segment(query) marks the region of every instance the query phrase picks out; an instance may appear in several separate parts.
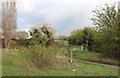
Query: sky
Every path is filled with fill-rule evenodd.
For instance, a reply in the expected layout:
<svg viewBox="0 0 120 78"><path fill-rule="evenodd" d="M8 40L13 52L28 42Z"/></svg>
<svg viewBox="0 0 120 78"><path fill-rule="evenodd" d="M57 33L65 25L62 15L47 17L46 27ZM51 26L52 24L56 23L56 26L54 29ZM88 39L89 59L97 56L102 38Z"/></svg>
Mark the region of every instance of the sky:
<svg viewBox="0 0 120 78"><path fill-rule="evenodd" d="M92 26L92 23L89 18L91 18L93 14L92 11L96 9L96 7L107 3L108 4L110 4L118 2L120 0L17 0L17 30L19 31L23 31L23 30L27 31L30 27L37 24L48 23L53 27L56 29L56 35L64 35L69 36L71 31L75 29L82 28L88 26Z"/></svg>

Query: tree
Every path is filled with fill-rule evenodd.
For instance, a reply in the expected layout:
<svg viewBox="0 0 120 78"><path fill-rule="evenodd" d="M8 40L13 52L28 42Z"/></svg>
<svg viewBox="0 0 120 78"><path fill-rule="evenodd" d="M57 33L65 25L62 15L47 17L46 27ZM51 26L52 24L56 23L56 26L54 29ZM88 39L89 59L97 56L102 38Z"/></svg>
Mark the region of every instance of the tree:
<svg viewBox="0 0 120 78"><path fill-rule="evenodd" d="M99 45L100 51L108 54L109 53L116 54L117 48L118 50L117 44L118 38L119 40L118 35L118 24L117 26L118 22L118 17L117 19L118 15L118 11L116 9L115 5L107 5L107 4L103 7L101 7L97 9L94 11L93 10L94 14L92 19L91 19L93 23L96 27L96 31L97 30L99 35L97 40L99 40L96 42L99 42L95 45Z"/></svg>
<svg viewBox="0 0 120 78"><path fill-rule="evenodd" d="M1 6L1 2L0 5L0 28L2 24L2 17ZM0 49L2 46L2 37L1 28L0 31Z"/></svg>
<svg viewBox="0 0 120 78"><path fill-rule="evenodd" d="M9 48L10 46L10 40L13 33L15 32L16 28L16 1L12 2L2 2L2 24L1 28L4 36L4 40L5 48Z"/></svg>
<svg viewBox="0 0 120 78"><path fill-rule="evenodd" d="M32 36L32 44L39 44L37 45L41 44L45 46L49 46L53 40L54 30L54 29L47 24L39 24L34 26L33 26L30 31L30 35Z"/></svg>
<svg viewBox="0 0 120 78"><path fill-rule="evenodd" d="M118 42L118 47L117 51L118 49L118 53L120 56L120 44L119 46L120 42L120 30L119 32L120 28L120 0L118 3L118 39L119 37Z"/></svg>
<svg viewBox="0 0 120 78"><path fill-rule="evenodd" d="M88 27L83 28L85 29L79 29L72 31L70 37L70 41L71 43L69 44L76 45L84 45L85 47L86 43L86 39L88 42L88 46L89 50L92 50L92 45L95 44L95 40L96 30L94 28Z"/></svg>
<svg viewBox="0 0 120 78"><path fill-rule="evenodd" d="M111 5L111 6L106 4L104 7L101 7L92 12L94 13L93 18L90 19L92 20L94 25L95 25L97 30L99 31L103 31L111 28L118 28L117 23L117 19L118 21L117 16L118 12L117 11L115 5Z"/></svg>
<svg viewBox="0 0 120 78"><path fill-rule="evenodd" d="M70 39L70 44L75 45L82 45L83 43L83 30L81 29L76 29L78 30L74 30L71 32Z"/></svg>
<svg viewBox="0 0 120 78"><path fill-rule="evenodd" d="M90 27L85 27L83 30L83 42L89 50L93 50L94 47L92 46L95 44L95 40L96 34L97 34L95 29Z"/></svg>
<svg viewBox="0 0 120 78"><path fill-rule="evenodd" d="M0 3L0 28L1 26L2 24L2 4ZM1 32L1 28L0 29L0 33Z"/></svg>

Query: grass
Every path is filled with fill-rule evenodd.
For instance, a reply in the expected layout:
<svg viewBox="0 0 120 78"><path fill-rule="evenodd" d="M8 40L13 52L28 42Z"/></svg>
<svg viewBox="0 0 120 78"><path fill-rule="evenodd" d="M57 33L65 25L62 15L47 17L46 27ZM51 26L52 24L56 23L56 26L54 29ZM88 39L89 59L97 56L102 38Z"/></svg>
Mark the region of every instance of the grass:
<svg viewBox="0 0 120 78"><path fill-rule="evenodd" d="M0 47L0 77L2 77L2 49Z"/></svg>
<svg viewBox="0 0 120 78"><path fill-rule="evenodd" d="M78 51L74 51L73 53L73 57L76 58L84 60L97 62L102 63L114 65L119 65L118 61L119 63L119 61L114 59L108 58L103 57L103 54L99 53L91 52L86 52Z"/></svg>
<svg viewBox="0 0 120 78"><path fill-rule="evenodd" d="M3 63L2 74L4 76L118 76L118 69L116 68L108 67L94 64L83 62L79 62L77 61L71 64L72 63L66 62L61 62L59 59L59 63L58 66L50 68L39 69L32 67L31 68L25 67L24 62L23 63L24 58L22 57L20 51L19 53L19 49L11 49L9 50L3 50L2 65ZM75 71L72 70L74 69ZM66 60L65 58L64 60Z"/></svg>

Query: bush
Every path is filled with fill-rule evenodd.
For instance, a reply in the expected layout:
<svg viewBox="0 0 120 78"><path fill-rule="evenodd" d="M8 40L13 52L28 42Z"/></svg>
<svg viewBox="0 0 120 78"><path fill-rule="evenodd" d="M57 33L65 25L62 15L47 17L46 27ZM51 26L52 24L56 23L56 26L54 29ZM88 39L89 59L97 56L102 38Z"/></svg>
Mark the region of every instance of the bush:
<svg viewBox="0 0 120 78"><path fill-rule="evenodd" d="M39 45L40 44L47 47L51 45L53 41L54 29L47 24L42 24L44 25L41 24L40 24L33 26L30 30L30 32L29 30L31 37L32 35L32 41L31 41L33 45Z"/></svg>
<svg viewBox="0 0 120 78"><path fill-rule="evenodd" d="M27 66L31 67L35 67L39 69L42 68L46 67L50 67L54 66L57 61L56 55L58 54L56 53L58 49L54 49L53 47L47 47L47 48L43 46L39 45L34 45L36 46L29 46L28 48L24 48L22 51L23 58L25 59L24 62L25 60L25 64L27 64Z"/></svg>

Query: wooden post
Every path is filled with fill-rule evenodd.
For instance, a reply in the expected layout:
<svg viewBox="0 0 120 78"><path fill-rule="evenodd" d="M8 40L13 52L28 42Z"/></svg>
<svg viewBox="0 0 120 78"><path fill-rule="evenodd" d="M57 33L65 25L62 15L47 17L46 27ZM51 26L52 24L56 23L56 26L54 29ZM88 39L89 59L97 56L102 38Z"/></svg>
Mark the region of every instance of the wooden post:
<svg viewBox="0 0 120 78"><path fill-rule="evenodd" d="M70 61L72 64L73 61L72 56L73 52L71 50L70 55Z"/></svg>

